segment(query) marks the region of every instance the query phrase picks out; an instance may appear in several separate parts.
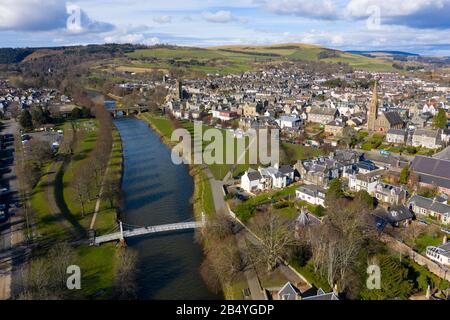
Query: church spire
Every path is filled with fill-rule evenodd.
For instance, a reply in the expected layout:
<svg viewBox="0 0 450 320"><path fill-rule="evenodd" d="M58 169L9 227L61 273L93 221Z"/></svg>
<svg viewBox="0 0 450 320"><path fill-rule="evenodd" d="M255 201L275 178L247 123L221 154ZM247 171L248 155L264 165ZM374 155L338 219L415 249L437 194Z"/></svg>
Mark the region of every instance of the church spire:
<svg viewBox="0 0 450 320"><path fill-rule="evenodd" d="M376 120L378 117L378 103L379 105L378 96L378 82L379 81L375 80L373 90L372 98L369 109L368 122L368 127L369 131L375 131L375 126Z"/></svg>

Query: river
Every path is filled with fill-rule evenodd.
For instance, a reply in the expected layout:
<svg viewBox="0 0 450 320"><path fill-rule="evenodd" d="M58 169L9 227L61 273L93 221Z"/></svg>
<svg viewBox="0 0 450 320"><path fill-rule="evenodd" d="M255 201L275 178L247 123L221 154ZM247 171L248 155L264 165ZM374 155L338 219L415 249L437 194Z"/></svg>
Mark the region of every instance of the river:
<svg viewBox="0 0 450 320"><path fill-rule="evenodd" d="M146 226L188 221L193 219L193 210L190 202L194 189L194 183L187 166L177 166L172 163L170 149L162 143L159 137L144 121L133 118L125 118L113 120L121 135L124 152L124 170L122 186L124 197L123 210L125 223L137 226ZM200 245L195 241L195 234L193 230L180 232L140 237L127 240L127 245L137 251L139 257L137 275L139 291L138 299L221 299L207 289L200 275L199 271L203 256Z"/></svg>

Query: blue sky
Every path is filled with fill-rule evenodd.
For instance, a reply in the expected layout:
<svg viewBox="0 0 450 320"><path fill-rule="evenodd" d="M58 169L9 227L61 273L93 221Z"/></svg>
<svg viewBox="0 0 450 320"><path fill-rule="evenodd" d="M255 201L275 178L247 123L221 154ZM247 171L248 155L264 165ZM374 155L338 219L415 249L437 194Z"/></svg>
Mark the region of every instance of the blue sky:
<svg viewBox="0 0 450 320"><path fill-rule="evenodd" d="M0 0L0 47L53 46L98 43L132 43L149 44L166 43L182 45L207 46L234 44L267 44L297 42L310 43L343 50L401 50L430 55L450 55L450 0L242 0L126 0Z"/></svg>

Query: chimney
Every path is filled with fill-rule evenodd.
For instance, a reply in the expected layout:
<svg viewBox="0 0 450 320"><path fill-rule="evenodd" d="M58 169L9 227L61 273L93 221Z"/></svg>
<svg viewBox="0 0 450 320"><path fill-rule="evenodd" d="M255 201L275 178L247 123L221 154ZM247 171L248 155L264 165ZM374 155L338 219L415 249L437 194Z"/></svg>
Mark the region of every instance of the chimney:
<svg viewBox="0 0 450 320"><path fill-rule="evenodd" d="M443 240L443 244L445 245L448 241L448 239L446 235L444 235Z"/></svg>

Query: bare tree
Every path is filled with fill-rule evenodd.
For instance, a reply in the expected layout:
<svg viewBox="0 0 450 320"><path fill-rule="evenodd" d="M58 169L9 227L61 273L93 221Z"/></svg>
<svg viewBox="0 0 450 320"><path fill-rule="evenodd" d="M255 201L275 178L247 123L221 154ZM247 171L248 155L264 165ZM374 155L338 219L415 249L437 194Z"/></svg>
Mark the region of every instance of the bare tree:
<svg viewBox="0 0 450 320"><path fill-rule="evenodd" d="M119 181L113 177L107 177L104 182L102 195L109 203L110 208L114 208L117 204L117 203L120 199L121 195L121 189L119 183Z"/></svg>
<svg viewBox="0 0 450 320"><path fill-rule="evenodd" d="M21 114L21 110L18 103L14 101L15 102L12 102L8 109L10 113L12 118L17 121L17 120Z"/></svg>
<svg viewBox="0 0 450 320"><path fill-rule="evenodd" d="M86 207L85 209L86 204L90 199L90 191L91 193L90 186L92 181L91 178L91 174L88 168L84 165L80 165L74 173L74 177L72 183L72 187L75 193L76 198L79 202L81 206L81 213L83 218L86 214Z"/></svg>
<svg viewBox="0 0 450 320"><path fill-rule="evenodd" d="M270 208L269 210L254 217L251 221L250 227L257 237L259 241L249 244L249 252L253 262L257 265L260 264L265 265L268 272L272 271L280 263L289 258L296 243L295 234L293 228L290 227L289 220L273 212Z"/></svg>
<svg viewBox="0 0 450 320"><path fill-rule="evenodd" d="M128 248L129 249L122 248L117 252L118 258L116 275L114 285L114 292L115 298L120 299L132 299L136 297L137 289L136 279L136 275L137 253Z"/></svg>
<svg viewBox="0 0 450 320"><path fill-rule="evenodd" d="M53 154L49 143L45 141L38 139L31 139L28 145L28 152L27 154L29 159L35 162L38 166L42 166L42 164L48 161L52 158Z"/></svg>

